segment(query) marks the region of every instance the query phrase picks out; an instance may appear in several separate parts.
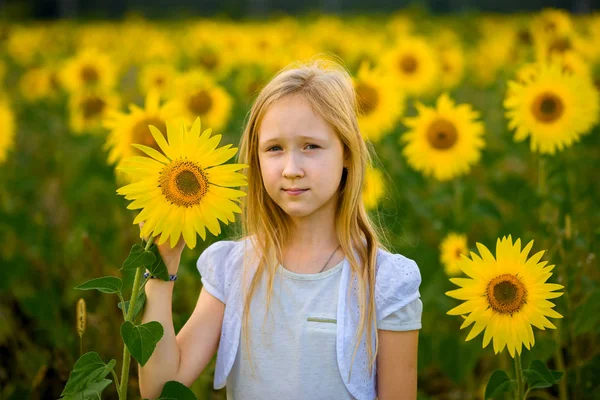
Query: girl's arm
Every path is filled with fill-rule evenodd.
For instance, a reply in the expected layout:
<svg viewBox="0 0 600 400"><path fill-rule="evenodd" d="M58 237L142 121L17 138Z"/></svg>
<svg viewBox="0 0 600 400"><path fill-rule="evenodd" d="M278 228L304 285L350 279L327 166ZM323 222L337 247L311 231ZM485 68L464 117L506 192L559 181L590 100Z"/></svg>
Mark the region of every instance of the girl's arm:
<svg viewBox="0 0 600 400"><path fill-rule="evenodd" d="M138 363L139 386L142 398L154 399L159 396L165 383L171 380L176 380L189 387L197 379L216 352L220 336L225 305L202 288L194 311L190 318L182 328L177 336L175 336L171 310L172 304L172 294L174 282L165 282L153 279L146 284L147 299L142 322L157 321L161 323L164 329L164 335L158 343L152 355L143 368Z"/></svg>
<svg viewBox="0 0 600 400"><path fill-rule="evenodd" d="M377 360L377 391L379 400L413 400L417 398L417 368L418 338L419 330L403 331L378 330L378 334L379 346Z"/></svg>

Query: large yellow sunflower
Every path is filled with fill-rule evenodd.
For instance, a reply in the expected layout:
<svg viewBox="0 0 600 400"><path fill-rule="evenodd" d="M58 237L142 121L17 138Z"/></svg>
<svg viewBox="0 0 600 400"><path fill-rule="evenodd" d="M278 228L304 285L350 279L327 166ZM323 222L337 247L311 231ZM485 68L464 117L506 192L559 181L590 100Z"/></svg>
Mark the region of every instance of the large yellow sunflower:
<svg viewBox="0 0 600 400"><path fill-rule="evenodd" d="M14 115L11 109L8 104L4 100L0 98L0 164L4 163L7 157L8 150L11 150L14 144L15 126L15 120Z"/></svg>
<svg viewBox="0 0 600 400"><path fill-rule="evenodd" d="M109 150L107 163L114 164L127 157L144 154L131 146L132 143L141 144L160 150L149 129L149 125L155 126L162 132L166 132L166 120L175 120L179 116L168 103L161 105L158 92L154 91L146 96L144 108L141 108L134 104L129 104L129 113L124 113L117 110L109 110L103 125L110 130L104 146L104 150Z"/></svg>
<svg viewBox="0 0 600 400"><path fill-rule="evenodd" d="M77 92L86 89L110 89L114 87L117 80L117 68L107 55L94 49L86 49L67 61L61 72L61 81L69 92Z"/></svg>
<svg viewBox="0 0 600 400"><path fill-rule="evenodd" d="M412 129L401 137L400 141L406 143L403 153L406 157L409 165L428 176L432 176L441 181L449 180L463 174L468 173L472 165L479 161L481 154L481 149L486 145L483 139L484 127L483 122L475 121L480 115L467 104L456 105L445 92L439 97L435 108L429 108L420 103L416 104L418 116L404 119L404 124Z"/></svg>
<svg viewBox="0 0 600 400"><path fill-rule="evenodd" d="M391 131L397 124L404 111L404 96L399 87L397 80L389 73L384 73L380 70L371 70L366 63L363 63L360 68L356 77L354 83L359 111L359 124L361 132L365 138L373 142L378 142L383 136Z"/></svg>
<svg viewBox="0 0 600 400"><path fill-rule="evenodd" d="M84 91L86 92L72 94L69 100L70 122L70 126L74 134L81 134L85 132L96 133L100 133L102 126L102 122L108 114L109 110L118 109L120 100L117 95L111 92L101 91Z"/></svg>
<svg viewBox="0 0 600 400"><path fill-rule="evenodd" d="M233 101L231 97L224 88L214 82L211 78L201 71L193 71L185 74L178 79L175 85L174 109L190 123L199 117L208 125L216 130L220 130L224 128L228 122L230 117Z"/></svg>
<svg viewBox="0 0 600 400"><path fill-rule="evenodd" d="M383 173L378 169L374 167L368 167L366 171L364 187L362 193L363 201L367 210L375 209L381 200L385 192L384 187L384 180Z"/></svg>
<svg viewBox="0 0 600 400"><path fill-rule="evenodd" d="M511 236L496 240L496 259L484 245L477 243L480 256L472 252L470 260L465 254L459 264L460 268L470 278L451 278L450 281L461 288L446 292L450 297L466 301L460 305L448 311L448 315L467 315L460 329L475 323L465 341L471 340L484 330L483 347L487 346L493 337L494 354L501 352L506 345L510 354L514 359L516 353L521 354L523 344L528 350L534 343L532 325L543 330L556 327L546 318L563 318L553 308L554 304L548 300L563 295L556 290L563 289L562 285L546 282L554 265L546 266L547 261L539 262L544 252L540 251L527 259L533 243L533 239L521 250L520 238L513 244Z"/></svg>
<svg viewBox="0 0 600 400"><path fill-rule="evenodd" d="M423 38L407 37L400 39L397 45L385 54L383 55L382 64L386 69L397 77L402 90L409 94L417 96L430 93L439 83L439 61L432 47Z"/></svg>
<svg viewBox="0 0 600 400"><path fill-rule="evenodd" d="M448 276L456 276L461 274L461 270L458 264L461 254L468 255L467 236L463 234L453 233L449 233L442 241L440 245L440 259L445 271Z"/></svg>
<svg viewBox="0 0 600 400"><path fill-rule="evenodd" d="M579 140L581 135L588 132L598 121L600 107L598 93L589 77L569 73L564 71L560 64L539 64L537 76L525 82L510 81L504 103L510 129L515 130L514 141L521 141L531 136L530 147L532 151L554 154L557 149L561 150Z"/></svg>
<svg viewBox="0 0 600 400"><path fill-rule="evenodd" d="M138 144L133 145L151 157L136 156L125 159L119 169L123 170L133 177L134 183L118 188L117 193L132 201L127 208L133 210L142 209L132 223L145 222L140 232L140 238L161 235L156 244L161 244L170 239L170 246L174 247L182 234L189 249L195 247L197 232L204 240L206 236L206 227L216 237L220 232L219 220L226 224L235 221L234 213L242 213L236 202L247 193L230 187L247 185L246 176L236 171L248 166L243 164L233 164L221 165L236 154L237 149L227 145L217 149L222 135L211 136L211 128L201 133L200 119L196 118L189 132L183 123L176 125L167 120L167 140L157 128L152 126L150 130L163 153L150 147Z"/></svg>

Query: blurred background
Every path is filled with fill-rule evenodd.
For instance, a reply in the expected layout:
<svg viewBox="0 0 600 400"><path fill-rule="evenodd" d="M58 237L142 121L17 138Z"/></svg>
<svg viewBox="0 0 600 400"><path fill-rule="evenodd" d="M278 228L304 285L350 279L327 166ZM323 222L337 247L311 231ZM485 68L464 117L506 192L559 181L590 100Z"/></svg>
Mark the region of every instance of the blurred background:
<svg viewBox="0 0 600 400"><path fill-rule="evenodd" d="M550 281L565 284L565 295L552 301L564 319L554 320L557 330L535 330L536 346L522 355L525 366L535 358L566 374L559 385L530 393L542 399L593 399L600 391L600 358L598 342L600 307L598 260L600 139L597 116L585 112L574 118L589 121L571 141L548 152L531 151L530 139L516 141L506 113L509 82L526 83L539 62L554 62L566 76L577 76L593 90L600 90L600 18L598 1L487 0L437 0L418 2L338 0L306 1L81 0L0 0L0 399L58 399L80 352L96 351L105 362L115 358L120 376L122 345L119 332L122 318L117 296L73 289L87 280L107 275L122 276L125 288L131 288L133 275L118 270L140 236L132 222L136 214L116 191L127 179L114 171L124 157L139 155L130 143L154 145L146 125L164 125L164 119L201 117L203 125L223 135L222 144L238 144L245 116L262 85L288 63L324 54L344 63L352 75L363 106L361 129L378 156L365 187L365 199L374 218L381 222L395 251L417 261L422 273L423 328L419 340L419 399L483 399L485 386L494 368L512 369L512 360L506 350L496 356L491 347L481 348L482 335L466 343L467 330L459 330L463 319L446 313L460 303L444 294L455 287L448 279L459 274L452 262L480 242L494 252L496 239L505 235L535 243L531 254L547 249L543 259L556 266ZM412 162L401 139L410 131L406 118L421 117L418 103L433 109L444 92L457 103L471 106L483 127L485 146L469 168L441 179ZM218 238L209 235L206 242L184 252L173 301L174 323L177 332L191 315L202 284L194 263L207 245L235 234L230 224ZM214 360L192 387L199 399L225 399L224 390L212 390ZM76 326L76 305L81 297L86 303L86 328L82 334ZM136 361L132 361L129 397L139 398ZM435 154L423 149L421 160L436 164ZM104 390L104 398L117 398L113 385ZM567 134L574 123L557 132Z"/></svg>

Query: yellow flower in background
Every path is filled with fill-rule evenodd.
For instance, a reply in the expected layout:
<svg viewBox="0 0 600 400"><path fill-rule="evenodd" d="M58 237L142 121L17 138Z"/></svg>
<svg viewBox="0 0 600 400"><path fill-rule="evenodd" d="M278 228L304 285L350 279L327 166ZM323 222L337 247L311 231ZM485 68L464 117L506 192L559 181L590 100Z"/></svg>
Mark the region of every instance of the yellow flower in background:
<svg viewBox="0 0 600 400"><path fill-rule="evenodd" d="M61 72L61 81L69 92L76 92L88 89L111 89L115 86L118 77L116 67L107 55L94 49L86 49L67 61Z"/></svg>
<svg viewBox="0 0 600 400"><path fill-rule="evenodd" d="M381 70L375 70L371 69L364 62L353 81L357 99L359 127L364 138L377 143L384 135L388 133L396 126L399 119L403 114L405 108L404 103L405 99L394 76Z"/></svg>
<svg viewBox="0 0 600 400"><path fill-rule="evenodd" d="M540 37L564 37L572 33L573 29L573 26L570 14L566 11L557 9L548 8L543 10L532 19L531 24L532 35Z"/></svg>
<svg viewBox="0 0 600 400"><path fill-rule="evenodd" d="M120 100L116 94L106 91L87 91L85 92L72 94L69 99L70 125L71 129L75 134L90 133L100 133L102 130L102 122L107 117L109 110L113 110L119 108Z"/></svg>
<svg viewBox="0 0 600 400"><path fill-rule="evenodd" d="M15 117L9 105L4 99L0 98L0 164L2 164L6 161L8 153L14 146L15 124Z"/></svg>
<svg viewBox="0 0 600 400"><path fill-rule="evenodd" d="M514 30L507 27L502 28L498 27L495 34L488 34L482 38L470 52L470 69L473 75L473 80L480 86L485 87L495 82L497 78L499 71L507 68L515 51L516 33Z"/></svg>
<svg viewBox="0 0 600 400"><path fill-rule="evenodd" d="M61 89L61 86L58 75L55 71L47 67L42 67L38 68L33 68L24 73L21 78L19 84L20 91L22 96L29 101L36 101L38 100L57 96Z"/></svg>
<svg viewBox="0 0 600 400"><path fill-rule="evenodd" d="M18 64L23 67L31 65L37 60L44 48L42 44L44 41L45 30L39 27L21 26L13 26L6 40L5 48L10 57Z"/></svg>
<svg viewBox="0 0 600 400"><path fill-rule="evenodd" d="M224 128L228 122L231 114L233 100L224 88L214 82L211 78L201 71L191 71L179 77L175 85L175 90L173 100L173 106L176 113L183 116L190 125L197 117L201 117L202 121L216 130L220 130Z"/></svg>
<svg viewBox="0 0 600 400"><path fill-rule="evenodd" d="M405 37L399 39L395 47L382 56L382 66L396 77L402 90L409 94L417 96L427 94L437 87L439 83L439 61L432 47L423 38L415 37Z"/></svg>
<svg viewBox="0 0 600 400"><path fill-rule="evenodd" d="M384 180L383 173L375 167L369 166L366 171L364 187L362 193L363 201L367 210L371 210L376 209L384 194Z"/></svg>
<svg viewBox="0 0 600 400"><path fill-rule="evenodd" d="M156 244L161 244L170 239L170 246L174 247L182 234L188 247L195 248L197 233L205 240L206 236L206 228L215 236L221 233L219 220L226 224L235 221L234 213L242 213L236 202L247 193L230 187L247 186L246 176L236 171L248 166L243 164L233 164L221 165L233 157L239 150L228 145L217 148L222 135L211 136L211 128L201 133L200 119L197 118L188 132L184 124L174 125L171 121L167 121L167 141L162 132L152 126L150 130L163 153L143 145L134 145L150 157L135 156L125 159L119 168L132 176L135 182L118 189L117 193L132 201L127 208L134 210L141 209L133 223L145 222L140 232L140 238L161 235Z"/></svg>
<svg viewBox="0 0 600 400"><path fill-rule="evenodd" d="M510 81L504 102L510 130L515 130L514 140L518 142L531 136L530 145L531 151L550 154L569 146L578 141L581 135L588 132L598 121L598 115L600 108L598 92L589 78L564 72L562 67L557 64L540 64L537 76L533 79L526 82L520 82Z"/></svg>
<svg viewBox="0 0 600 400"><path fill-rule="evenodd" d="M257 64L245 64L235 76L234 85L237 97L246 103L248 103L257 96L260 91L268 81L269 77L265 68Z"/></svg>
<svg viewBox="0 0 600 400"><path fill-rule="evenodd" d="M551 62L561 65L565 72L586 77L591 79L591 70L590 66L583 58L580 54L572 50L568 50L563 53L553 53L551 56Z"/></svg>
<svg viewBox="0 0 600 400"><path fill-rule="evenodd" d="M450 233L442 240L440 247L440 261L444 267L445 273L449 276L456 276L461 274L461 270L458 264L461 258L461 254L468 255L467 238L466 234Z"/></svg>
<svg viewBox="0 0 600 400"><path fill-rule="evenodd" d="M401 137L400 142L407 144L402 151L409 165L416 170L441 181L446 181L469 172L471 167L481 159L481 149L486 146L483 139L484 127L483 122L477 121L479 113L473 110L469 104L455 105L453 100L445 93L439 97L435 108L429 108L417 101L416 108L419 114L415 117L404 119L404 124L411 129Z"/></svg>
<svg viewBox="0 0 600 400"><path fill-rule="evenodd" d="M438 56L441 64L440 73L441 87L446 90L454 88L460 83L463 78L465 67L465 58L462 49L458 44L454 46L448 47L439 50Z"/></svg>
<svg viewBox="0 0 600 400"><path fill-rule="evenodd" d="M177 71L173 65L169 64L150 64L143 67L140 71L138 79L138 83L142 94L147 94L152 91L156 91L163 97L164 97L172 93L174 85L177 75Z"/></svg>
<svg viewBox="0 0 600 400"><path fill-rule="evenodd" d="M109 151L107 163L111 164L115 164L127 157L145 154L140 151L132 147L132 143L141 144L159 150L158 145L154 139L149 129L149 125L157 127L159 131L166 132L166 120L173 120L180 117L168 103L161 105L159 94L155 91L148 94L145 99L144 109L134 104L129 104L129 113L121 112L117 110L108 110L104 122L104 127L110 130L103 149Z"/></svg>
<svg viewBox="0 0 600 400"><path fill-rule="evenodd" d="M494 354L500 353L506 346L513 359L516 353L521 354L523 344L529 350L534 344L534 336L532 326L542 329L555 327L546 317L563 318L560 314L553 310L554 304L547 300L563 295L557 291L564 288L560 284L546 283L555 265L546 266L547 261L539 262L544 252L540 251L528 259L528 255L533 245L533 239L521 250L521 242L518 238L514 244L510 235L497 240L496 249L496 257L481 243L476 244L480 254L470 253L471 259L464 255L459 263L460 269L470 278L451 278L450 281L461 288L446 292L449 297L464 301L462 304L448 311L448 315L467 315L460 329L475 323L466 339L471 340L484 330L483 348L493 339Z"/></svg>

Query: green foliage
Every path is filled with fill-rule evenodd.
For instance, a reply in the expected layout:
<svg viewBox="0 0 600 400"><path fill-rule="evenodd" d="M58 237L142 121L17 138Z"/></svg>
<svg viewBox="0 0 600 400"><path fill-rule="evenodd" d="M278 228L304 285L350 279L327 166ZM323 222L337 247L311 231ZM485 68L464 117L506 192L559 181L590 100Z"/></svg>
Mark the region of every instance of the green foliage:
<svg viewBox="0 0 600 400"><path fill-rule="evenodd" d="M141 366L144 366L152 354L158 342L162 337L164 333L164 330L160 322L152 321L142 325L136 325L129 321L125 321L121 327L121 335L132 356L139 362Z"/></svg>
<svg viewBox="0 0 600 400"><path fill-rule="evenodd" d="M96 278L88 281L74 288L76 289L81 290L98 290L101 292L109 294L121 293L122 287L122 281L119 277L106 277Z"/></svg>
<svg viewBox="0 0 600 400"><path fill-rule="evenodd" d="M191 390L187 387L179 382L175 381L169 381L164 385L163 390L159 396L157 400L196 400L197 398Z"/></svg>
<svg viewBox="0 0 600 400"><path fill-rule="evenodd" d="M513 391L516 384L516 381L509 378L505 371L501 370L495 370L490 377L485 392L485 399L492 399L499 395L503 393L508 393Z"/></svg>
<svg viewBox="0 0 600 400"><path fill-rule="evenodd" d="M95 394L100 394L112 381L104 378L109 374L117 362L113 359L106 365L96 352L90 352L81 356L75 364L60 398L72 400L79 399L86 400L90 398L98 398Z"/></svg>
<svg viewBox="0 0 600 400"><path fill-rule="evenodd" d="M156 255L150 251L146 251L142 245L136 244L132 246L130 254L124 262L121 269L128 270L134 270L141 267L154 264L157 259Z"/></svg>

